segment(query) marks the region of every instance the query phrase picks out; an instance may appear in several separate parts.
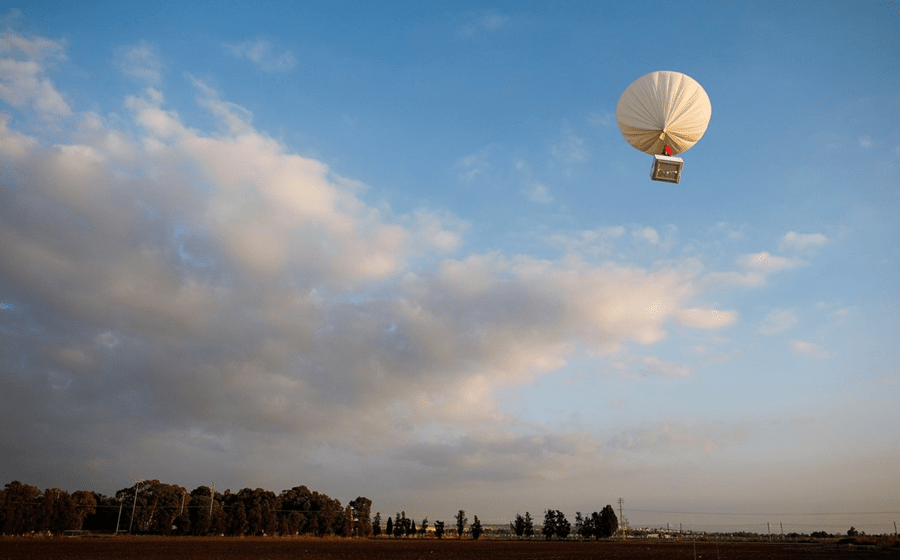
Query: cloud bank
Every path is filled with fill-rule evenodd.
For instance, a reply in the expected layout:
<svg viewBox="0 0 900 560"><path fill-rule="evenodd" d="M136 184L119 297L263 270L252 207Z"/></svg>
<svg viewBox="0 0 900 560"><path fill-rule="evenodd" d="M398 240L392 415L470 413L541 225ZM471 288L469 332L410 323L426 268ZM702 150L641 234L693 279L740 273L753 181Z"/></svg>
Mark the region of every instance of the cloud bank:
<svg viewBox="0 0 900 560"><path fill-rule="evenodd" d="M11 113L0 117L0 162L3 172L0 212L0 328L2 333L0 439L9 443L9 463L56 480L62 467L69 484L92 486L105 475L114 490L121 472L142 468L154 476L183 480L202 466L251 485L261 477L295 483L298 469L340 472L341 460L403 461L423 468L481 480L510 479L510 460L520 477L560 478L575 465L601 464L619 448L632 449L646 436L626 434L624 442L532 426L512 415L497 395L502 389L530 384L582 354L601 355L662 342L673 325L704 330L729 327L738 314L699 302L710 279L735 285L761 285L770 274L799 265L798 261L761 252L738 258L738 272L704 272L702 266L661 263L649 268L606 258L617 241L628 239L622 226L551 237L564 253L555 260L520 254L466 252L466 221L440 210L421 208L408 215L396 215L361 183L339 175L322 162L298 155L253 125L250 112L226 100L200 80L192 79L197 101L219 124L215 134L188 127L152 86L126 99L128 128L118 128L97 113L81 112L67 141L46 145L36 133L17 132ZM64 59L63 44L4 32L0 39L0 98L15 109L34 110L48 120L72 113L47 75L49 61ZM153 48L141 44L123 53L124 72L158 85L160 64ZM654 357L630 360L637 375L690 378L689 367ZM712 452L718 438L681 427L647 445L685 444ZM267 45L243 44L234 51L256 62L266 60ZM659 245L655 229L637 227L632 238ZM52 448L59 463L48 462L44 448ZM795 343L798 352L814 353L815 347ZM815 238L792 238L794 243L815 244Z"/></svg>

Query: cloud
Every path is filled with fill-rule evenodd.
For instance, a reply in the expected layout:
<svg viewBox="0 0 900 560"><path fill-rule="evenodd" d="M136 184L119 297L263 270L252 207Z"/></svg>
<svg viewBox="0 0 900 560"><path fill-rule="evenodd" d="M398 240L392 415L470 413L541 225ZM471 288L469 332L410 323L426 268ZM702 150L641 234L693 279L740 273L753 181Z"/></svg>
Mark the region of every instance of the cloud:
<svg viewBox="0 0 900 560"><path fill-rule="evenodd" d="M121 47L115 50L114 58L116 66L126 75L138 81L147 86L157 87L162 84L164 67L158 45L143 40L133 45Z"/></svg>
<svg viewBox="0 0 900 560"><path fill-rule="evenodd" d="M48 65L65 59L64 43L43 38L28 38L8 30L0 31L0 99L18 109L30 108L34 110L43 118L48 120L56 117L69 115L71 110L61 93L57 90L50 79L45 76Z"/></svg>
<svg viewBox="0 0 900 560"><path fill-rule="evenodd" d="M696 328L707 329L714 329L729 326L737 321L737 313L734 311L725 311L713 309L690 308L679 311L675 316L675 320L684 325Z"/></svg>
<svg viewBox="0 0 900 560"><path fill-rule="evenodd" d="M408 455L423 463L450 452L466 474L488 478L509 474L503 461L521 457L543 478L562 477L568 468L596 465L601 444L588 437L544 432L504 413L497 393L564 367L579 352L597 355L664 341L673 323L711 330L735 322L735 312L701 308L692 303L705 284L699 267L659 263L650 268L608 258L628 230L617 225L549 237L562 254L554 258L495 252L463 253L468 223L445 211L420 207L400 216L357 181L339 175L320 161L299 155L253 125L252 114L193 77L197 105L215 122L212 133L187 126L159 89L149 88L124 100L127 112L109 124L98 114L82 113L78 128L52 144L9 128L9 119L0 120L0 166L22 180L0 182L0 283L4 290L0 319L5 339L0 368L0 441L21 441L16 467L38 473L51 469L37 445L56 450L75 479L142 468L173 477L192 476L198 463L236 477L294 477L297 469L333 454L356 458ZM689 367L648 356L629 363L647 375L690 376ZM757 253L738 265L763 275L789 267L794 261ZM34 107L46 90L35 88L22 92L22 108ZM640 238L659 241L656 230L635 226ZM15 419L40 418L40 435ZM465 162L465 169L480 169L481 156ZM34 40L16 53L38 52Z"/></svg>
<svg viewBox="0 0 900 560"><path fill-rule="evenodd" d="M297 63L296 57L292 51L288 50L278 53L274 45L269 41L262 39L249 40L233 44L222 44L225 51L238 58L248 60L256 65L265 72L274 73L281 73L288 72L296 67Z"/></svg>
<svg viewBox="0 0 900 560"><path fill-rule="evenodd" d="M767 314L763 324L759 329L760 333L766 335L776 334L788 329L797 322L797 317L794 310L787 309L785 310L774 310Z"/></svg>
<svg viewBox="0 0 900 560"><path fill-rule="evenodd" d="M555 145L551 149L551 154L554 159L565 166L569 166L586 161L588 154L585 140L575 135L573 131L567 126L563 131L563 138Z"/></svg>
<svg viewBox="0 0 900 560"><path fill-rule="evenodd" d="M662 360L654 356L649 356L642 359L647 373L651 375L660 375L666 377L691 377L692 373L689 367Z"/></svg>
<svg viewBox="0 0 900 560"><path fill-rule="evenodd" d="M713 453L721 448L735 445L746 440L746 429L738 424L734 425L691 419L670 419L662 421L652 428L634 429L621 432L609 440L608 445L614 448L625 450L653 452L677 452L683 450L699 450L707 454Z"/></svg>
<svg viewBox="0 0 900 560"><path fill-rule="evenodd" d="M736 258L736 263L744 272L734 271L710 273L705 280L712 285L720 284L729 285L741 285L749 287L756 287L765 285L769 276L778 272L792 269L806 264L804 260L773 255L766 251L742 255Z"/></svg>
<svg viewBox="0 0 900 560"><path fill-rule="evenodd" d="M819 360L828 358L832 356L833 353L823 348L819 345L811 342L799 340L793 340L789 342L793 351Z"/></svg>
<svg viewBox="0 0 900 560"><path fill-rule="evenodd" d="M783 250L789 249L800 252L821 247L826 245L830 242L827 237L821 234L800 234L790 230L779 242L779 248Z"/></svg>
<svg viewBox="0 0 900 560"><path fill-rule="evenodd" d="M549 193L547 186L542 183L532 183L523 188L523 194L530 200L534 202L545 203L549 203L553 201L553 197Z"/></svg>
<svg viewBox="0 0 900 560"><path fill-rule="evenodd" d="M483 178L491 169L490 158L493 151L493 146L488 146L477 152L459 159L456 164L456 167L459 171L459 177L462 182L469 183L479 178Z"/></svg>

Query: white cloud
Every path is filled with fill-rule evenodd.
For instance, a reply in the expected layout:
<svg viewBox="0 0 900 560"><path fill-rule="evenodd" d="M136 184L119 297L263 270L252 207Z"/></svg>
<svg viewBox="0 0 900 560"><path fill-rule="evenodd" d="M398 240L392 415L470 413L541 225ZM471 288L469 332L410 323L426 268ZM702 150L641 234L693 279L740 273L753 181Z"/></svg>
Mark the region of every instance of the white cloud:
<svg viewBox="0 0 900 560"><path fill-rule="evenodd" d="M773 255L766 251L757 253L740 255L735 262L744 272L732 271L710 273L705 280L710 284L740 285L754 287L765 285L769 276L775 273L795 268L806 264L804 260Z"/></svg>
<svg viewBox="0 0 900 560"><path fill-rule="evenodd" d="M0 97L4 102L21 109L28 107L33 108L45 119L69 115L71 110L62 95L45 75L48 64L65 59L63 43L41 38L30 39L8 30L0 31Z"/></svg>
<svg viewBox="0 0 900 560"><path fill-rule="evenodd" d="M766 317L763 324L759 329L760 334L769 335L778 333L788 329L797 322L796 311L789 309L778 309L770 312Z"/></svg>
<svg viewBox="0 0 900 560"><path fill-rule="evenodd" d="M632 235L635 240L641 240L652 245L658 245L660 240L658 232L653 227L646 227L637 229L632 232Z"/></svg>
<svg viewBox="0 0 900 560"><path fill-rule="evenodd" d="M27 177L34 188L20 189L0 181L0 285L13 287L29 305L29 327L17 331L16 352L30 358L14 376L0 359L1 426L14 430L8 419L27 414L44 418L55 440L42 443L72 457L73 469L113 471L142 462L177 454L176 465L220 465L226 451L251 477L278 463L294 477L297 448L368 457L403 455L425 464L460 466L457 477L502 477L525 466L535 477L558 480L602 463L603 445L589 436L545 432L505 413L497 392L567 366L574 355L622 352L627 368L645 376L691 377L689 365L629 355L629 347L664 341L673 323L703 329L723 328L737 321L736 312L697 307L694 301L706 283L700 265L684 260L645 267L613 260L617 244L639 239L656 246L664 244L655 228L610 226L548 237L563 255L550 258L492 252L460 255L468 223L444 211L422 208L398 216L385 204L364 199L365 185L338 175L320 161L298 155L253 125L251 113L194 78L198 105L209 113L217 128L212 132L190 128L154 87L128 98L121 129L88 112L73 135L50 145L9 128L7 119L0 121L0 165ZM663 426L660 445L713 449L728 437L718 427ZM766 276L800 262L759 252L738 259L739 274ZM476 178L488 167L486 151L462 160L461 168ZM33 107L46 91L36 87L23 93L22 107ZM77 425L83 439L70 439L64 428ZM150 60L136 55L134 68Z"/></svg>
<svg viewBox="0 0 900 560"><path fill-rule="evenodd" d="M115 54L115 62L119 69L126 75L137 80L146 86L157 87L162 83L164 66L160 54L159 48L156 44L143 40L133 45L117 48Z"/></svg>
<svg viewBox="0 0 900 560"><path fill-rule="evenodd" d="M800 234L790 230L779 242L779 249L786 250L803 251L821 247L826 245L830 242L827 237L821 234Z"/></svg>
<svg viewBox="0 0 900 560"><path fill-rule="evenodd" d="M297 66L297 58L292 51L288 50L278 53L274 45L269 41L261 39L256 40L249 40L234 44L224 44L223 48L233 56L251 61L265 72L276 73L288 72Z"/></svg>
<svg viewBox="0 0 900 560"><path fill-rule="evenodd" d="M713 309L690 308L679 311L675 317L676 321L687 326L704 329L714 329L728 326L737 321L737 313L734 311L725 311Z"/></svg>

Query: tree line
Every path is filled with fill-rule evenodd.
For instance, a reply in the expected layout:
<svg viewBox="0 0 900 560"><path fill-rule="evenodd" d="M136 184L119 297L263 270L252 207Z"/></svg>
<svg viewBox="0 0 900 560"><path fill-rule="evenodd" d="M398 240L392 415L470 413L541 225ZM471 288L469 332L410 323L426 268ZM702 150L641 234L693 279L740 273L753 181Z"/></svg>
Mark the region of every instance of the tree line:
<svg viewBox="0 0 900 560"><path fill-rule="evenodd" d="M414 519L406 517L405 511L397 513L393 520L388 516L383 532L381 526L381 513L377 512L372 525L373 531L373 536L377 537L382 534L388 537L400 538L418 535L423 536L427 534L429 525L427 517L423 518L418 530ZM462 538L466 528L468 521L464 510L459 510L455 517L456 523L456 530L458 538ZM483 534L484 530L477 514L472 524L470 534L472 539L477 540ZM437 519L434 523L434 534L437 539L442 539L445 532L445 523Z"/></svg>
<svg viewBox="0 0 900 560"><path fill-rule="evenodd" d="M618 519L611 505L607 505L601 511L582 516L581 512L576 512L574 534L583 539L598 539L612 537L618 530ZM543 524L540 529L545 539L567 539L573 531L572 525L561 511L549 509L545 513ZM535 535L534 520L527 511L524 517L518 514L510 525L510 529L516 536L530 538Z"/></svg>
<svg viewBox="0 0 900 560"><path fill-rule="evenodd" d="M372 536L371 500L360 496L343 507L340 501L301 485L277 494L260 488L218 492L207 486L201 486L189 492L183 487L150 479L117 491L113 497L89 491L78 491L71 494L59 488L41 490L34 486L16 481L6 484L0 492L0 534L19 535L34 533L61 534L68 531L122 532L167 535L207 535L254 536L263 535Z"/></svg>
<svg viewBox="0 0 900 560"><path fill-rule="evenodd" d="M67 531L83 531L172 535L285 536L302 535L360 537L384 536L397 538L432 534L439 539L445 538L445 530L454 530L458 539L468 533L472 539L478 540L485 530L476 514L470 527L464 510L459 510L450 529L440 520L434 520L433 531L427 516L418 524L403 511L387 519L383 527L380 511L371 519L371 500L361 496L343 506L340 501L301 485L277 494L260 488L221 493L207 486L200 486L189 492L182 486L147 480L117 491L113 496L82 490L73 493L57 488L41 489L18 481L7 483L0 492L0 535L23 535L35 533L63 534ZM583 516L577 511L574 528L560 510L547 509L539 532L546 539L567 539L573 534L584 539L609 538L618 531L618 520L612 506L608 505L600 511ZM518 514L509 525L512 533L521 538L535 537L535 522L528 511L524 517Z"/></svg>

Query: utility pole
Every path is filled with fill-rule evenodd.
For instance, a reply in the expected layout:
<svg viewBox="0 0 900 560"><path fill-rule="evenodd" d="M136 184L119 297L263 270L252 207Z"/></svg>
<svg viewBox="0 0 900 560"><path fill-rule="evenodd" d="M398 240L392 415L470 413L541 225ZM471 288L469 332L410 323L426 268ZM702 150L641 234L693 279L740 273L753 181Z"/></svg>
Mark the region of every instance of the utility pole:
<svg viewBox="0 0 900 560"><path fill-rule="evenodd" d="M132 532L133 523L136 504L138 488L139 483L143 482L143 479L133 479L135 483L135 488L133 506L132 514L130 523L129 528L129 534L133 533Z"/></svg>
<svg viewBox="0 0 900 560"><path fill-rule="evenodd" d="M623 513L624 498L618 498L618 503L620 511L620 520L622 531L622 536L623 542L626 538L625 529L626 531L625 523L625 519Z"/></svg>
<svg viewBox="0 0 900 560"><path fill-rule="evenodd" d="M771 541L771 533L770 524L771 523L767 522L767 531L769 539L770 543Z"/></svg>
<svg viewBox="0 0 900 560"><path fill-rule="evenodd" d="M784 540L784 533L783 526L783 522L780 522L781 532L781 539Z"/></svg>
<svg viewBox="0 0 900 560"><path fill-rule="evenodd" d="M118 535L119 531L119 527L121 518L122 509L124 502L124 495L123 497L120 501L120 505L116 528L115 535Z"/></svg>
<svg viewBox="0 0 900 560"><path fill-rule="evenodd" d="M212 482L211 493L210 501L209 514L210 521L212 521L212 510L215 492L215 482Z"/></svg>

